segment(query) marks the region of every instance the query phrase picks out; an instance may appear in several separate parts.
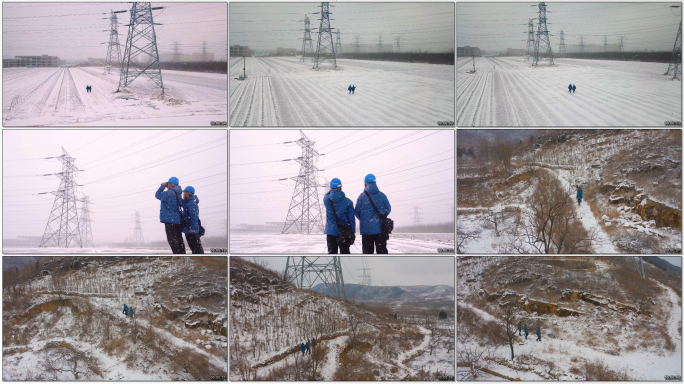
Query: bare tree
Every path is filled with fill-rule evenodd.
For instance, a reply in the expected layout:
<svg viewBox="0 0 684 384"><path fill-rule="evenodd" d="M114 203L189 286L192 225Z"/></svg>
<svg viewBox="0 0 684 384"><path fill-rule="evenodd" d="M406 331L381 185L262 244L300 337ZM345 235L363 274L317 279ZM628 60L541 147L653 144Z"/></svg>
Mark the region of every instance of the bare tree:
<svg viewBox="0 0 684 384"><path fill-rule="evenodd" d="M514 348L513 346L517 329L516 324L517 319L516 314L516 307L513 303L509 303L500 309L497 314L497 318L501 320L498 324L494 333L492 336L494 340L502 344L508 344L511 351L511 359L514 360Z"/></svg>
<svg viewBox="0 0 684 384"><path fill-rule="evenodd" d="M466 230L459 228L457 232L458 243L457 248L457 253L465 253L463 246L468 240L479 239L480 237L480 232L476 232L475 230Z"/></svg>
<svg viewBox="0 0 684 384"><path fill-rule="evenodd" d="M463 363L467 366L468 370L464 371L458 371L458 381L471 381L477 379L479 373L490 365L492 360L484 358L487 357L492 357L495 349L493 349L489 346L485 347L481 347L476 344L464 344L457 349L457 360L459 363Z"/></svg>
<svg viewBox="0 0 684 384"><path fill-rule="evenodd" d="M353 345L356 341L356 339L360 331L359 328L359 320L355 315L350 312L349 312L348 316L349 332L350 341Z"/></svg>

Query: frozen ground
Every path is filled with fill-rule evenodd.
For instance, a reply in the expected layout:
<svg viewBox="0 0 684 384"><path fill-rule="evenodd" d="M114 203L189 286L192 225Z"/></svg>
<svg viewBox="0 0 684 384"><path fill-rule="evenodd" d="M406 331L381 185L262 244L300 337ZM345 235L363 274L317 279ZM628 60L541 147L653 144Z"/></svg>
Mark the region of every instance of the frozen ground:
<svg viewBox="0 0 684 384"><path fill-rule="evenodd" d="M231 232L229 247L231 253L295 253L299 254L310 253L327 253L326 235L274 234L257 234L253 233L245 234ZM401 233L399 234L391 234L386 246L389 253L438 253L438 248L449 249L449 253L454 253L454 233L432 233L410 234ZM361 254L361 237L357 232L355 243L350 247L350 252Z"/></svg>
<svg viewBox="0 0 684 384"><path fill-rule="evenodd" d="M46 247L41 248L37 247L3 247L3 253L6 254L97 254L164 254L166 253L171 254L172 252L170 248L147 248L143 247L129 248L112 248L102 246L104 247L90 248L68 248ZM205 253L210 253L210 247L204 246ZM186 252L190 253L190 251L186 246Z"/></svg>
<svg viewBox="0 0 684 384"><path fill-rule="evenodd" d="M248 57L246 63L247 81L235 80L242 72L243 66L241 59L230 61L230 126L437 126L437 121L454 121L454 65L352 60L344 59L337 60L338 69L312 70L312 62L301 63L297 57L280 57L276 58ZM355 94L350 95L347 89L350 84L356 85Z"/></svg>
<svg viewBox="0 0 684 384"><path fill-rule="evenodd" d="M166 95L162 99L154 83L143 77L136 79L125 92L116 93L119 80L118 70L103 76L101 67L56 68L3 68L3 126L50 126L54 125L119 126L179 125L188 126L210 126L210 121L227 121L227 75L219 74L163 70L162 77ZM92 92L86 93L86 85L92 85Z"/></svg>
<svg viewBox="0 0 684 384"><path fill-rule="evenodd" d="M472 59L465 58L457 60L457 126L664 126L664 121L682 121L682 85L680 81L672 81L670 76L664 76L668 64L656 63L571 59L555 59L553 67L541 66L534 68L521 57L495 58L483 57L475 59L476 74L466 74L472 67ZM570 94L567 87L571 83L577 86L576 93Z"/></svg>

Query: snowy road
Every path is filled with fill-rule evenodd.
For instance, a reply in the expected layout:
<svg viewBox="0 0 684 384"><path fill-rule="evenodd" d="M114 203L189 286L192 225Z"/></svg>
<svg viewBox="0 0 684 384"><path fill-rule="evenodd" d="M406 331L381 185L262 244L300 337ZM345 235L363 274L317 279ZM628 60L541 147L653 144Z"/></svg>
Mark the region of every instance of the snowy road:
<svg viewBox="0 0 684 384"><path fill-rule="evenodd" d="M663 76L668 64L655 63L570 59L555 59L553 67L541 66L535 69L521 57L496 58L482 57L475 59L476 74L466 74L472 67L472 59L465 58L457 60L457 126L663 126L665 121L682 121L682 101L681 82L670 80L672 76ZM566 89L571 82L577 86L576 92L571 94Z"/></svg>
<svg viewBox="0 0 684 384"><path fill-rule="evenodd" d="M242 60L230 60L230 126L437 126L437 121L454 121L454 66L430 64L351 60L338 59L338 70L312 70L311 62L301 63L297 57L247 57L246 64L247 80L241 81L236 79L243 71ZM357 87L356 93L350 95L347 89L351 83Z"/></svg>
<svg viewBox="0 0 684 384"><path fill-rule="evenodd" d="M232 231L230 235L229 249L231 253L241 253L245 254L256 253L286 253L297 254L312 253L327 254L326 235L272 234L242 234ZM454 251L454 235L437 233L431 234L402 234L390 234L390 239L387 243L388 253L410 253L414 254L437 253L439 248L448 248L453 255ZM357 233L355 242L350 248L351 253L361 254L361 236Z"/></svg>
<svg viewBox="0 0 684 384"><path fill-rule="evenodd" d="M3 126L65 125L117 126L162 125L210 126L210 121L227 121L227 74L218 74L176 71L161 71L166 96L160 99L159 91L153 83L142 77L131 84L126 92L117 93L119 74L115 71L109 74L102 74L102 67L63 67L59 68L3 68ZM92 92L86 92L86 85L92 85Z"/></svg>
<svg viewBox="0 0 684 384"><path fill-rule="evenodd" d="M416 370L404 364L404 360L409 360L419 351L426 349L427 346L432 338L430 331L418 325L419 330L424 336L423 340L421 344L408 351L399 354L396 361L399 366L406 372L413 376L418 372Z"/></svg>

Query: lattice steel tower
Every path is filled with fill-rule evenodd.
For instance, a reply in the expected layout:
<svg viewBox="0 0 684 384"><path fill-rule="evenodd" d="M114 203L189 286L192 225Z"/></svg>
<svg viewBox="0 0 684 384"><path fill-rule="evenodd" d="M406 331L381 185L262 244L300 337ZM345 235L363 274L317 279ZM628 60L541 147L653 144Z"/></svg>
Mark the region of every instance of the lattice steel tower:
<svg viewBox="0 0 684 384"><path fill-rule="evenodd" d="M559 52L559 56L562 56L566 54L566 48L564 38L564 33L562 29L560 32L560 39Z"/></svg>
<svg viewBox="0 0 684 384"><path fill-rule="evenodd" d="M382 35L379 35L379 41L378 48L378 52L382 52Z"/></svg>
<svg viewBox="0 0 684 384"><path fill-rule="evenodd" d="M84 248L89 246L93 248L95 247L92 235L92 232L89 206L91 203L88 196L83 194L82 198L76 200L82 203L81 216L80 225L82 232L81 234Z"/></svg>
<svg viewBox="0 0 684 384"><path fill-rule="evenodd" d="M142 244L145 242L144 239L141 223L140 219L140 215L138 211L136 211L135 216L136 222L135 220L134 235L134 242L137 244Z"/></svg>
<svg viewBox="0 0 684 384"><path fill-rule="evenodd" d="M359 35L355 36L355 53L360 53L360 48L359 39Z"/></svg>
<svg viewBox="0 0 684 384"><path fill-rule="evenodd" d="M329 14L330 16L329 7L330 7L328 2L321 2L321 16L319 30L317 47L315 55L314 69L318 69L323 62L327 61L332 62L334 68L336 68L336 59L334 46L330 23Z"/></svg>
<svg viewBox="0 0 684 384"><path fill-rule="evenodd" d="M119 91L131 84L139 75L144 75L154 82L161 89L163 95L164 90L161 71L160 67L156 36L154 25L162 25L153 22L153 10L163 9L163 7L151 7L151 2L137 3L134 2L130 11L131 16L130 20L128 33L124 56L122 63L120 79L117 91ZM142 64L138 64L133 60L141 56L150 60Z"/></svg>
<svg viewBox="0 0 684 384"><path fill-rule="evenodd" d="M305 15L304 23L305 25L304 29L304 33L302 49L302 57L301 61L305 61L307 52L311 55L315 54L314 53L311 36L310 19Z"/></svg>
<svg viewBox="0 0 684 384"><path fill-rule="evenodd" d="M534 30L534 26L533 19L529 18L531 19L528 19L528 30L527 35L528 33L527 43L525 53L525 60L528 61L534 50L535 43Z"/></svg>
<svg viewBox="0 0 684 384"><path fill-rule="evenodd" d="M174 43L173 62L180 62L181 52L180 54L179 47L179 42L175 41L174 42Z"/></svg>
<svg viewBox="0 0 684 384"><path fill-rule="evenodd" d="M202 61L207 63L208 59L206 47L206 41L203 41L202 56Z"/></svg>
<svg viewBox="0 0 684 384"><path fill-rule="evenodd" d="M336 32L336 40L335 49L337 54L339 54L342 52L340 35L340 31L339 28Z"/></svg>
<svg viewBox="0 0 684 384"><path fill-rule="evenodd" d="M682 24L680 20L680 23L673 50L671 60L669 64L668 69L664 75L673 74L673 79L678 79L681 75L681 65L682 35Z"/></svg>
<svg viewBox="0 0 684 384"><path fill-rule="evenodd" d="M606 52L608 51L607 36L608 35L604 35L604 38L603 51Z"/></svg>
<svg viewBox="0 0 684 384"><path fill-rule="evenodd" d="M415 226L419 226L420 224L420 219L419 206L417 205L413 205L414 210L413 211L413 225Z"/></svg>
<svg viewBox="0 0 684 384"><path fill-rule="evenodd" d="M401 36L397 36L396 48L396 52L401 52L401 47L400 40Z"/></svg>
<svg viewBox="0 0 684 384"><path fill-rule="evenodd" d="M46 246L51 240L59 247L69 248L69 246L77 245L82 248L82 243L80 225L78 216L75 196L77 184L74 179L74 175L78 170L75 164L75 158L69 156L65 149L62 147L63 154L57 158L62 164L62 172L54 174L61 179L60 185L57 191L49 192L55 195L53 206L39 247Z"/></svg>
<svg viewBox="0 0 684 384"><path fill-rule="evenodd" d="M538 4L539 10L537 35L535 41L534 58L533 65L537 66L540 60L547 60L552 65L554 65L553 60L553 56L548 32L546 16L546 5L543 1Z"/></svg>
<svg viewBox="0 0 684 384"><path fill-rule="evenodd" d="M103 74L107 73L111 73L112 63L113 61L115 66L120 66L121 60L120 44L118 37L118 22L117 18L116 13L123 13L127 11L119 11L115 12L111 11L111 15L109 19L110 21L110 36L108 46L107 55L105 61Z"/></svg>
<svg viewBox="0 0 684 384"><path fill-rule="evenodd" d="M324 229L316 179L318 170L313 161L318 159L319 154L314 146L314 142L309 140L304 133L300 130L301 138L294 143L302 147L302 156L294 160L301 164L299 175L294 177L290 178L296 182L286 220L282 233L301 233L312 234L310 233L320 234Z"/></svg>
<svg viewBox="0 0 684 384"><path fill-rule="evenodd" d="M285 273L285 281L295 283L298 288L303 289L308 289L314 286L318 280L327 286L332 294L337 297L346 300L346 294L340 258L337 256L333 256L329 259L320 257L300 257L288 256Z"/></svg>
<svg viewBox="0 0 684 384"><path fill-rule="evenodd" d="M361 258L362 262L362 266L363 267L358 270L362 271L361 280L361 285L370 286L372 286L372 281L371 272L370 274L371 269L368 264L367 257L363 257Z"/></svg>
<svg viewBox="0 0 684 384"><path fill-rule="evenodd" d="M624 48L623 42L623 38L621 35L620 39L619 50L621 52L623 52Z"/></svg>
<svg viewBox="0 0 684 384"><path fill-rule="evenodd" d="M584 36L580 36L580 53L584 53Z"/></svg>

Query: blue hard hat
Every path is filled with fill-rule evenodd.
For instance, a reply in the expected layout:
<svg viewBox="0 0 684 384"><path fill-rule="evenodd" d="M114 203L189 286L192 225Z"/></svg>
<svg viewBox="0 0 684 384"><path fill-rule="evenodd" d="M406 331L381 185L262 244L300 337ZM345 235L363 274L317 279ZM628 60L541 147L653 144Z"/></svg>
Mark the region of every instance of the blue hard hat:
<svg viewBox="0 0 684 384"><path fill-rule="evenodd" d="M330 188L333 189L341 188L342 184L339 178L333 178L330 183Z"/></svg>
<svg viewBox="0 0 684 384"><path fill-rule="evenodd" d="M168 183L171 183L177 185L179 184L179 179L175 177L171 177L168 181Z"/></svg>
<svg viewBox="0 0 684 384"><path fill-rule="evenodd" d="M190 186L188 186L182 191L184 192L188 192L192 194L196 193L195 192L195 191L194 187Z"/></svg>
<svg viewBox="0 0 684 384"><path fill-rule="evenodd" d="M373 174L369 174L365 176L364 182L367 183L374 183L376 182L376 178Z"/></svg>

